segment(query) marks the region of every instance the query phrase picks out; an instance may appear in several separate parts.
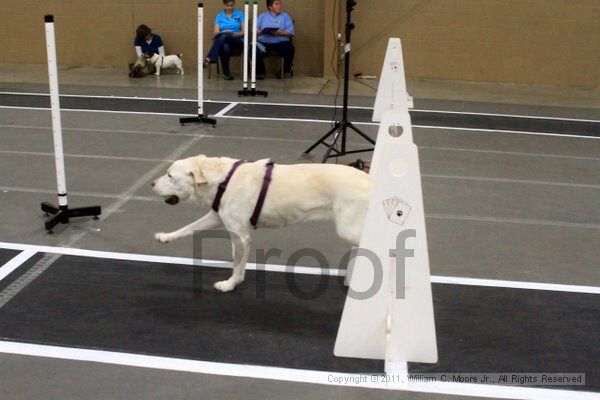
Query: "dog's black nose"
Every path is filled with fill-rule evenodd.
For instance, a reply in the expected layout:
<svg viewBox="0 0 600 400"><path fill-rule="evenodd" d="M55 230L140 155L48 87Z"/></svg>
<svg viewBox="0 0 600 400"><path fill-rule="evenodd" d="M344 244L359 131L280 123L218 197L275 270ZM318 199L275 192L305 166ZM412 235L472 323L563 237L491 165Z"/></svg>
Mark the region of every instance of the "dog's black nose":
<svg viewBox="0 0 600 400"><path fill-rule="evenodd" d="M154 187L155 185L155 181L151 181L150 185L152 186L150 187Z"/></svg>

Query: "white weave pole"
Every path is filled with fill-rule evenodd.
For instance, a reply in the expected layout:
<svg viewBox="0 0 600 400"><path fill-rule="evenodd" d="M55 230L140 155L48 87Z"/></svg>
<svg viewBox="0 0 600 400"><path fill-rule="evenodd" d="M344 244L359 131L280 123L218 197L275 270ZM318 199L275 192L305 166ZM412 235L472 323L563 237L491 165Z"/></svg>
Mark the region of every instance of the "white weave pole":
<svg viewBox="0 0 600 400"><path fill-rule="evenodd" d="M203 95L203 56L204 52L203 47L203 3L198 3L198 10L197 19L198 33L197 37L198 41L197 47L198 55L198 103L198 117L188 117L180 118L180 122L182 125L186 123L206 123L216 125L216 120L208 117L204 114L203 105L204 100Z"/></svg>
<svg viewBox="0 0 600 400"><path fill-rule="evenodd" d="M68 205L63 149L62 136L62 129L60 109L57 63L55 40L54 20L53 15L45 15L45 26L48 70L50 93L51 109L55 159L56 173L58 193L58 202L60 207L64 207Z"/></svg>
<svg viewBox="0 0 600 400"><path fill-rule="evenodd" d="M55 165L57 182L58 200L58 206L45 202L41 202L41 209L49 218L45 222L45 228L49 233L53 233L52 229L59 224L64 224L68 223L70 218L75 217L93 216L96 220L101 213L101 206L95 206L69 209L68 205L64 159L62 136L62 129L58 80L58 74L55 37L54 19L53 15L44 15L47 55L49 83L53 137L55 156Z"/></svg>
<svg viewBox="0 0 600 400"><path fill-rule="evenodd" d="M248 44L249 4L249 0L245 0L245 7L244 32L244 81L242 90L238 91L238 96L255 96L259 95L265 97L269 96L267 91L260 91L256 90L256 65L257 43L257 32L258 0L253 0L253 7L252 12L253 16L252 31L252 55L251 78L251 89L248 89Z"/></svg>
<svg viewBox="0 0 600 400"><path fill-rule="evenodd" d="M204 52L203 49L203 3L199 3L198 6L198 55L197 60L198 58L198 115L204 115L203 108L203 63L202 61Z"/></svg>
<svg viewBox="0 0 600 400"><path fill-rule="evenodd" d="M247 40L249 32L249 0L245 0L244 9L244 42L243 65L243 89L246 90L248 89L248 40Z"/></svg>
<svg viewBox="0 0 600 400"><path fill-rule="evenodd" d="M256 47L257 39L257 19L258 7L257 0L254 0L253 7L253 18L252 41L252 65L251 84L251 88L254 92L256 89L256 61L257 45Z"/></svg>

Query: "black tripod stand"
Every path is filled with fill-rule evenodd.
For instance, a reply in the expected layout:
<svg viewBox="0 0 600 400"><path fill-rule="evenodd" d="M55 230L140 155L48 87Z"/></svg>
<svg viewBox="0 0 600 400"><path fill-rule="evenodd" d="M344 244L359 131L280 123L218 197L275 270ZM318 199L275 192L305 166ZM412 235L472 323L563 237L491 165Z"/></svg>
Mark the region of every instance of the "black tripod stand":
<svg viewBox="0 0 600 400"><path fill-rule="evenodd" d="M350 56L350 48L351 32L355 26L351 21L351 14L356 3L356 0L346 0L346 14L345 37L346 46L344 80L343 109L342 120L335 123L334 127L330 130L315 143L304 152L304 155L308 155L313 149L322 144L328 147L328 148L321 162L325 163L329 158L343 156L348 154L373 151L373 148L362 149L358 150L346 151L346 146L347 130L349 128L357 133L370 143L374 145L375 141L368 136L348 120L348 92L349 78ZM341 136L340 150L335 147ZM329 144L325 142L333 134L332 140Z"/></svg>

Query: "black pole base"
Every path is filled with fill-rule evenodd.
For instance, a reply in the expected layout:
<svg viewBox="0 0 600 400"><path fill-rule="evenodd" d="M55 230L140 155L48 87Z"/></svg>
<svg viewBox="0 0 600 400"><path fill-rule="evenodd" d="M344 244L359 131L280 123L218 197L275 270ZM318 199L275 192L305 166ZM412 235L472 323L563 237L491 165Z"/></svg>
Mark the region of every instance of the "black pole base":
<svg viewBox="0 0 600 400"><path fill-rule="evenodd" d="M238 96L251 96L253 97L257 96L261 96L268 97L268 92L254 89L243 89L239 91L238 92Z"/></svg>
<svg viewBox="0 0 600 400"><path fill-rule="evenodd" d="M204 115L199 115L196 117L184 117L179 120L181 125L183 125L187 123L204 123L212 125L215 127L217 123L216 119L210 118Z"/></svg>
<svg viewBox="0 0 600 400"><path fill-rule="evenodd" d="M92 216L94 220L97 220L99 215L101 215L101 206L93 206L70 209L66 206L60 206L58 207L50 203L42 202L41 205L41 209L45 214L46 217L50 217L45 222L45 227L49 235L53 233L52 229L60 223L63 224L67 224L71 218L76 218L81 217Z"/></svg>
<svg viewBox="0 0 600 400"><path fill-rule="evenodd" d="M349 154L373 151L375 148L365 148L365 149L346 151L346 142L347 128L351 129L357 133L370 144L375 145L375 141L355 126L351 122L342 120L335 123L334 127L329 131L315 143L308 148L302 155L306 156L319 145L326 145L328 148L321 162L324 163L330 158L343 156ZM342 142L340 150L336 149L335 147L340 137ZM333 135L331 143L326 143L326 140Z"/></svg>

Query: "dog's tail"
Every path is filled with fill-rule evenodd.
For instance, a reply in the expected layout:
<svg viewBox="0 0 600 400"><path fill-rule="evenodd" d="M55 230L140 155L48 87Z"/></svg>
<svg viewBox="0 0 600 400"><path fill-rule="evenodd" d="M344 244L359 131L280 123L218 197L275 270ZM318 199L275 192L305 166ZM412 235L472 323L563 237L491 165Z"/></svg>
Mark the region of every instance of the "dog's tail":
<svg viewBox="0 0 600 400"><path fill-rule="evenodd" d="M184 54L180 53L176 55L178 56L177 57L181 59L182 59L183 55Z"/></svg>

